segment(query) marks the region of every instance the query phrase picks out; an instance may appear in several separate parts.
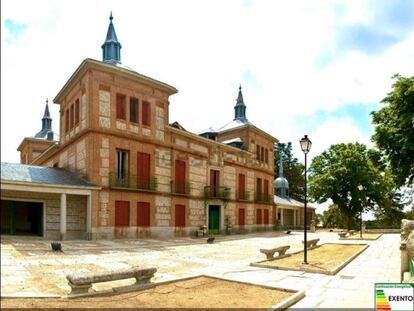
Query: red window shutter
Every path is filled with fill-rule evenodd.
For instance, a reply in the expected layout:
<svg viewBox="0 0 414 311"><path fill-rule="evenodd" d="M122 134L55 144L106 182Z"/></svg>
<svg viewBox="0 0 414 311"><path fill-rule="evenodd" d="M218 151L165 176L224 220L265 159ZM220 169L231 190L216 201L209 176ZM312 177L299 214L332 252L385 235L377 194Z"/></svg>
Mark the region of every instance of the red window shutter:
<svg viewBox="0 0 414 311"><path fill-rule="evenodd" d="M178 227L185 227L185 205L175 205L175 226Z"/></svg>
<svg viewBox="0 0 414 311"><path fill-rule="evenodd" d="M268 209L264 209L264 224L267 224L265 225L269 224L269 211Z"/></svg>
<svg viewBox="0 0 414 311"><path fill-rule="evenodd" d="M258 195L261 195L262 193L262 180L261 178L257 178L256 187L256 191Z"/></svg>
<svg viewBox="0 0 414 311"><path fill-rule="evenodd" d="M74 125L74 107L73 103L70 107L70 129L72 129Z"/></svg>
<svg viewBox="0 0 414 311"><path fill-rule="evenodd" d="M79 112L80 114L79 107L79 100L78 98L75 102L75 124L76 126L79 122Z"/></svg>
<svg viewBox="0 0 414 311"><path fill-rule="evenodd" d="M185 193L185 173L186 175L185 166L185 162L180 160L176 160L175 163L175 191L178 193Z"/></svg>
<svg viewBox="0 0 414 311"><path fill-rule="evenodd" d="M215 196L218 194L219 180L220 176L219 174L220 172L216 170L210 170L210 181L211 193L214 197Z"/></svg>
<svg viewBox="0 0 414 311"><path fill-rule="evenodd" d="M129 202L127 201L115 201L115 225L116 227L123 226L129 226Z"/></svg>
<svg viewBox="0 0 414 311"><path fill-rule="evenodd" d="M261 209L257 209L256 212L256 224L262 224L262 211Z"/></svg>
<svg viewBox="0 0 414 311"><path fill-rule="evenodd" d="M137 226L145 227L149 227L150 225L150 203L146 202L137 202Z"/></svg>
<svg viewBox="0 0 414 311"><path fill-rule="evenodd" d="M126 119L125 106L125 95L121 94L116 94L116 118L119 119L125 120Z"/></svg>
<svg viewBox="0 0 414 311"><path fill-rule="evenodd" d="M150 103L148 102L143 102L142 105L142 124L146 126L150 126L150 121L151 117L150 112Z"/></svg>
<svg viewBox="0 0 414 311"><path fill-rule="evenodd" d="M239 174L239 179L238 190L241 194L245 192L245 175L243 174Z"/></svg>
<svg viewBox="0 0 414 311"><path fill-rule="evenodd" d="M138 152L137 155L137 184L138 188L143 189L149 189L150 183L150 155L146 153Z"/></svg>
<svg viewBox="0 0 414 311"><path fill-rule="evenodd" d="M264 182L264 190L263 188L264 195L266 196L265 200L269 194L269 181L265 179Z"/></svg>
<svg viewBox="0 0 414 311"><path fill-rule="evenodd" d="M239 219L238 223L240 226L244 226L245 224L245 209L243 208L239 208Z"/></svg>

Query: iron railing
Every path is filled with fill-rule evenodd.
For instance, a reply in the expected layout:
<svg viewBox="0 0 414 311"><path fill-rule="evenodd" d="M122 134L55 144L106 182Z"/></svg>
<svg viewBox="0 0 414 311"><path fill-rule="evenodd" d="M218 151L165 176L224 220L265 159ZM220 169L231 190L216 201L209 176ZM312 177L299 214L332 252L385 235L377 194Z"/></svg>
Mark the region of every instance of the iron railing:
<svg viewBox="0 0 414 311"><path fill-rule="evenodd" d="M227 187L209 186L205 186L204 189L204 198L207 199L219 199L226 200L230 199L230 195L231 189Z"/></svg>
<svg viewBox="0 0 414 311"><path fill-rule="evenodd" d="M172 194L183 195L190 195L191 193L191 187L190 183L186 182L182 182L178 183L175 181L171 181L170 185L171 187L171 192Z"/></svg>
<svg viewBox="0 0 414 311"><path fill-rule="evenodd" d="M258 192L256 192L255 195L255 202L262 203L264 203L273 204L274 200L274 199L272 195Z"/></svg>
<svg viewBox="0 0 414 311"><path fill-rule="evenodd" d="M109 186L111 188L122 188L134 190L153 191L153 192L157 191L158 181L157 183L157 178L154 177L144 178L137 176L132 175L121 178L115 173L110 173Z"/></svg>
<svg viewBox="0 0 414 311"><path fill-rule="evenodd" d="M237 200L248 201L250 200L250 192L246 191L240 191L236 192L236 198Z"/></svg>

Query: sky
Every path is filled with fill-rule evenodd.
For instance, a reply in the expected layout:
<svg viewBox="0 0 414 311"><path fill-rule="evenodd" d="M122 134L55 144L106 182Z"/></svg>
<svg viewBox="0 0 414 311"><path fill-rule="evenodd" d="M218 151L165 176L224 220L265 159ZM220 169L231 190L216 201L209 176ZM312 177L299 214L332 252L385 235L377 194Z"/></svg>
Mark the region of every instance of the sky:
<svg viewBox="0 0 414 311"><path fill-rule="evenodd" d="M393 75L398 73L404 76L414 75L414 0L328 1L309 1L197 0L108 1L104 0L73 1L39 0L35 1L1 0L1 161L19 162L19 154L16 149L24 137L31 136L41 130L41 121L47 97L50 103L71 75L85 58L102 59L102 46L107 32L110 10L118 38L122 45L121 55L122 63L141 73L176 87L180 92L170 97L170 123L177 121L186 129L195 132L210 127L220 127L233 119L238 88L241 84L249 121L284 142L292 141L295 156L302 162L304 157L298 142L306 133L313 142L310 159L336 143L358 142L373 146L370 138L373 132L370 112L381 107L380 102L391 89ZM59 106L50 104L54 132L58 132Z"/></svg>

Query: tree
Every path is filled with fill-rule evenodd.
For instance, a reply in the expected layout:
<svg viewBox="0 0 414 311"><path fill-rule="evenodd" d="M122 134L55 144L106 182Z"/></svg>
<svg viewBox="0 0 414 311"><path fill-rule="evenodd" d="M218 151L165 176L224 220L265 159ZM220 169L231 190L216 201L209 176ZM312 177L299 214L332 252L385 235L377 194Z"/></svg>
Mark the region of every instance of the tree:
<svg viewBox="0 0 414 311"><path fill-rule="evenodd" d="M405 78L399 75L392 76L397 81L392 85L393 89L381 102L386 105L378 111L371 112L373 122L376 126L372 138L382 153L386 156L395 179L396 184L400 186L413 184L414 180L414 77Z"/></svg>
<svg viewBox="0 0 414 311"><path fill-rule="evenodd" d="M343 228L347 227L348 223L348 219L347 218L338 207L337 205L333 204L328 207L328 209L323 212L322 219L322 224L324 228ZM356 224L355 218L354 220L353 218L352 225Z"/></svg>
<svg viewBox="0 0 414 311"><path fill-rule="evenodd" d="M283 169L284 177L288 180L289 184L289 196L299 201L304 201L304 165L301 164L296 157L293 156L292 149L292 145L290 141L286 144L282 143L275 145L274 152L274 170L275 178L279 177L279 167L280 153L284 154L283 155Z"/></svg>
<svg viewBox="0 0 414 311"><path fill-rule="evenodd" d="M385 200L385 193L389 189L380 171L371 160L367 149L365 145L357 143L350 143L333 145L327 150L320 155L314 158L309 170L309 196L319 203L326 202L329 198L348 219L347 228L351 229L354 218L366 210L372 209L376 206L382 206Z"/></svg>

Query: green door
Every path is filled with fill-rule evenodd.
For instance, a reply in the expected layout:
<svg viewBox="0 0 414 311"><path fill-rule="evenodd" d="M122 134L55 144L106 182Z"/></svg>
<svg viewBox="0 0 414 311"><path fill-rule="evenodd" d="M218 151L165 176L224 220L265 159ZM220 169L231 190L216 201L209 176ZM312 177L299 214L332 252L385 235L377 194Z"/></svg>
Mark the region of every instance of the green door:
<svg viewBox="0 0 414 311"><path fill-rule="evenodd" d="M220 229L220 206L211 205L210 207L209 205L209 233L212 234L218 234Z"/></svg>

